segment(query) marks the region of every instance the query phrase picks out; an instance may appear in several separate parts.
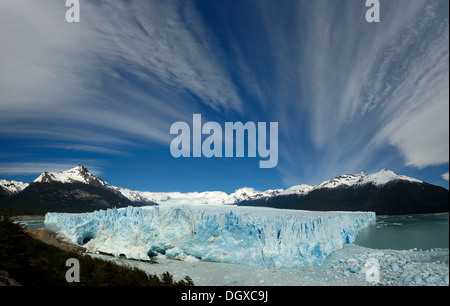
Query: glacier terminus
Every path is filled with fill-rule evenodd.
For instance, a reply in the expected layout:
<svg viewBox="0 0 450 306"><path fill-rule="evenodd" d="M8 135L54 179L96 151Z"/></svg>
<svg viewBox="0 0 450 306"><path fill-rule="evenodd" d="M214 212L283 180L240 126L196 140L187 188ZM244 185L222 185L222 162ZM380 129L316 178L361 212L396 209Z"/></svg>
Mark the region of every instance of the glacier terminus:
<svg viewBox="0 0 450 306"><path fill-rule="evenodd" d="M61 233L70 241L84 246L90 253L103 252L118 256L142 260L157 259L162 257L187 261L207 261L233 263L264 267L285 268L308 266L320 266L331 253L343 247L344 244L353 242L360 230L375 222L375 212L322 212L253 207L202 205L168 205L101 210L89 213L70 214L66 213L47 213L45 217L46 226Z"/></svg>

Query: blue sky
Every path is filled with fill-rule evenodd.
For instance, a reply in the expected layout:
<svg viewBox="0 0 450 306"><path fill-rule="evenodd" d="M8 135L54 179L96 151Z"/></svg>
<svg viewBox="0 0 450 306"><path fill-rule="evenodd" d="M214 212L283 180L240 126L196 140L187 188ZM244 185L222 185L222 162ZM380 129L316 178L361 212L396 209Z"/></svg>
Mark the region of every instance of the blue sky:
<svg viewBox="0 0 450 306"><path fill-rule="evenodd" d="M111 184L137 190L162 191L193 191L220 190L231 192L241 187L253 187L260 190L289 187L298 183L315 184L344 173L375 172L384 168L448 188L449 152L449 6L448 0L380 0L380 23L367 23L365 0L288 0L114 1L80 0L81 23L66 23L64 1L1 0L0 8L0 177L30 182L44 171L66 170L81 163ZM191 124L193 113L201 113L203 121L228 122L279 122L278 166L271 169L259 169L259 158L173 158L170 153L170 126L178 120Z"/></svg>

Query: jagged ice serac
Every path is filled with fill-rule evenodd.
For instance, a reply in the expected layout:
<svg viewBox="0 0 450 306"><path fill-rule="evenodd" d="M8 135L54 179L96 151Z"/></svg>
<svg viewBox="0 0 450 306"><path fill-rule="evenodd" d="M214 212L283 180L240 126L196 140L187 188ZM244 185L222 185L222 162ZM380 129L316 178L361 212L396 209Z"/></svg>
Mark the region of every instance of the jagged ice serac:
<svg viewBox="0 0 450 306"><path fill-rule="evenodd" d="M45 217L46 226L62 233L72 242L82 245L90 252L104 252L129 258L145 260L162 257L188 261L207 261L233 263L268 267L285 268L303 266L319 266L333 252L354 241L359 231L375 221L375 212L319 212L266 208L226 206L183 205L181 206L167 206L131 207L120 209L112 209L78 214L56 213L47 213Z"/></svg>

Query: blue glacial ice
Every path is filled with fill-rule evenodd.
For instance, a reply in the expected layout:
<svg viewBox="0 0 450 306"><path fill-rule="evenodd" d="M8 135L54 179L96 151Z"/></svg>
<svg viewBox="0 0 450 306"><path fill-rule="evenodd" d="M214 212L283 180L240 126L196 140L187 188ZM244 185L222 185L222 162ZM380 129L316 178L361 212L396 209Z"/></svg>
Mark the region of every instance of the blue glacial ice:
<svg viewBox="0 0 450 306"><path fill-rule="evenodd" d="M152 257L162 257L186 260L198 260L244 264L268 267L318 266L333 252L343 247L343 244L353 242L359 231L375 221L375 214L371 212L319 212L253 207L190 205L183 206L159 206L136 208L112 209L79 214L49 213L45 216L45 225L63 234L73 243L82 244L91 252L105 252L117 256L124 255L128 258L147 260Z"/></svg>

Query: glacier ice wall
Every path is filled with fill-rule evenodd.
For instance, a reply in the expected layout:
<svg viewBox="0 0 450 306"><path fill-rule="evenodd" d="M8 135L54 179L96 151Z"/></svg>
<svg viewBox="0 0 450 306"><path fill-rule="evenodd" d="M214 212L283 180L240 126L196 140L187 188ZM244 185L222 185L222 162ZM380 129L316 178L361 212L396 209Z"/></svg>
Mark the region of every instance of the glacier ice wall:
<svg viewBox="0 0 450 306"><path fill-rule="evenodd" d="M64 234L72 243L83 244L91 252L106 252L116 256L124 255L128 258L143 259L161 256L184 260L200 260L246 264L270 267L287 267L321 265L326 257L336 250L342 248L343 244L353 242L359 231L375 220L375 214L371 212L318 212L255 207L189 205L189 206L148 207L140 208L132 207L78 214L48 213L45 217L45 224Z"/></svg>

